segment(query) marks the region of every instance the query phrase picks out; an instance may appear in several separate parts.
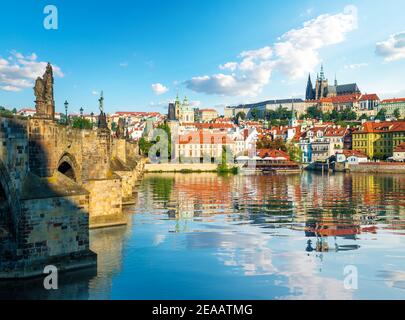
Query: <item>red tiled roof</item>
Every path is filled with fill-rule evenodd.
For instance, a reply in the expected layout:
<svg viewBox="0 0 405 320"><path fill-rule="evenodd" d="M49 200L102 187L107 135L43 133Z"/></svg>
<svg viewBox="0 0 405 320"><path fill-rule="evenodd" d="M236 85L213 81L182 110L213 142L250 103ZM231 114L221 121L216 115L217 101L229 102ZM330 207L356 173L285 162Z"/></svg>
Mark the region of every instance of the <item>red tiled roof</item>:
<svg viewBox="0 0 405 320"><path fill-rule="evenodd" d="M360 151L356 150L348 150L344 149L342 153L347 157L354 156L362 158L368 158L368 156L364 153Z"/></svg>
<svg viewBox="0 0 405 320"><path fill-rule="evenodd" d="M115 113L117 115L124 115L141 116L156 116L161 115L160 113L156 112L124 112L120 111Z"/></svg>
<svg viewBox="0 0 405 320"><path fill-rule="evenodd" d="M331 127L326 129L324 136L328 137L334 136L332 137L339 136L344 136L347 132L347 128L335 128Z"/></svg>
<svg viewBox="0 0 405 320"><path fill-rule="evenodd" d="M296 128L296 132L295 135L292 140L296 142L298 142L300 139L302 135L301 128L301 126L297 126Z"/></svg>
<svg viewBox="0 0 405 320"><path fill-rule="evenodd" d="M352 95L348 95L338 96L332 97L332 102L335 103L346 103L355 102L359 100L360 96L360 94L350 94Z"/></svg>
<svg viewBox="0 0 405 320"><path fill-rule="evenodd" d="M214 109L201 109L198 111L203 112L213 112L218 113L218 111Z"/></svg>
<svg viewBox="0 0 405 320"><path fill-rule="evenodd" d="M387 99L380 102L382 103L392 103L401 102L405 102L405 98L396 98L392 99Z"/></svg>
<svg viewBox="0 0 405 320"><path fill-rule="evenodd" d="M257 151L257 155L261 158L263 159L267 157L274 158L283 158L287 161L291 160L290 159L290 156L285 152L281 150L262 149L261 149Z"/></svg>
<svg viewBox="0 0 405 320"><path fill-rule="evenodd" d="M361 96L360 101L375 100L380 100L377 94L365 94Z"/></svg>
<svg viewBox="0 0 405 320"><path fill-rule="evenodd" d="M333 99L331 98L321 98L319 101L319 103L329 103L333 102Z"/></svg>
<svg viewBox="0 0 405 320"><path fill-rule="evenodd" d="M233 140L225 133L213 133L201 130L200 130L196 132L191 132L186 134L180 135L178 138L178 143L181 144L228 144L233 143Z"/></svg>
<svg viewBox="0 0 405 320"><path fill-rule="evenodd" d="M361 128L357 131L354 133L377 133L396 132L405 131L405 121L394 121L392 122L388 121L384 121L382 122L367 122L363 124Z"/></svg>
<svg viewBox="0 0 405 320"><path fill-rule="evenodd" d="M194 123L195 127L199 129L230 129L235 127L235 125L231 123Z"/></svg>
<svg viewBox="0 0 405 320"><path fill-rule="evenodd" d="M399 145L394 149L394 152L405 152L405 143L403 143Z"/></svg>

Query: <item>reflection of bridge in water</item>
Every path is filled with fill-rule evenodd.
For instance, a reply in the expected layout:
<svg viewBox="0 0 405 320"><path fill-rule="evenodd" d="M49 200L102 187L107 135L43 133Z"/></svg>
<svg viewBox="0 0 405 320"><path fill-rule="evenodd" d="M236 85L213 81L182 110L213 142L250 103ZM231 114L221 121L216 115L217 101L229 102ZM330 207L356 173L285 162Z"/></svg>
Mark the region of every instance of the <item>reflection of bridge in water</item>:
<svg viewBox="0 0 405 320"><path fill-rule="evenodd" d="M33 276L43 273L44 266L51 264L58 266L62 270L96 265L96 256L89 248L89 227L97 227L126 224L126 216L122 213L123 199L131 196L135 184L142 170L143 162L137 154L137 146L122 139L113 139L105 121L105 115L101 107L98 126L95 130L82 130L58 124L54 120L53 82L52 69L49 64L42 81L40 77L35 87L37 115L33 119L0 118L0 258L0 278L15 278Z"/></svg>

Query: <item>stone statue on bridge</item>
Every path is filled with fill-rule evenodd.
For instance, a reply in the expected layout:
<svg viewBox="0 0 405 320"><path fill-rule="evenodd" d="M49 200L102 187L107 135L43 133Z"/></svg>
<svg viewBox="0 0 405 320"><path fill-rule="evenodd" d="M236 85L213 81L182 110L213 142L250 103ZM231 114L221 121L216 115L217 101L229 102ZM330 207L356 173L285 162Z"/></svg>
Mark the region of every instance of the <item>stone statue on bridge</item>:
<svg viewBox="0 0 405 320"><path fill-rule="evenodd" d="M49 119L54 120L55 112L55 106L53 90L53 86L54 82L53 73L52 67L50 63L48 63L44 74L42 78L40 77L37 78L35 84L34 91L36 99L35 104L36 102L36 117L45 118Z"/></svg>
<svg viewBox="0 0 405 320"><path fill-rule="evenodd" d="M102 129L106 129L108 128L106 115L104 112L104 102L103 91L101 91L101 94L99 100L99 104L100 114L98 118L98 128Z"/></svg>
<svg viewBox="0 0 405 320"><path fill-rule="evenodd" d="M125 130L126 126L126 122L124 118L119 118L118 123L118 124L116 132L116 137L119 139L125 139L126 137L126 132Z"/></svg>

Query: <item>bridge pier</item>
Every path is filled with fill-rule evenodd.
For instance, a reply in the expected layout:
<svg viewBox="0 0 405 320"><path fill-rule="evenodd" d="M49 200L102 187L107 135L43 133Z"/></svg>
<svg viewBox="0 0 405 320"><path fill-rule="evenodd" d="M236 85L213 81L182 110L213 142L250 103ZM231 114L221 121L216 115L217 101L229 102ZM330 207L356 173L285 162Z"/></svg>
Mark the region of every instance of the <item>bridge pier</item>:
<svg viewBox="0 0 405 320"><path fill-rule="evenodd" d="M123 225L127 224L127 219L122 210L122 179L117 175L113 173L111 179L97 180L89 180L83 183L83 187L90 192L89 203L89 216L90 228L110 227L113 226Z"/></svg>

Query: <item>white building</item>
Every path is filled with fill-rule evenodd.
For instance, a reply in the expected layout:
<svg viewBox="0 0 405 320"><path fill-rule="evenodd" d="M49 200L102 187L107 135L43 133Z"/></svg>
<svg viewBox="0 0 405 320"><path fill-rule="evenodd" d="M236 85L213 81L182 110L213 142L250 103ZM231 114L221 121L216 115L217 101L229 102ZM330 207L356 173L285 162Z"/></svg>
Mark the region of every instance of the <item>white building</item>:
<svg viewBox="0 0 405 320"><path fill-rule="evenodd" d="M17 116L18 115L25 117L33 117L36 113L36 109L25 108L20 110L17 112Z"/></svg>
<svg viewBox="0 0 405 320"><path fill-rule="evenodd" d="M367 155L359 151L355 150L342 150L344 151L337 152L336 155L336 162L341 163L356 164L361 163L368 162L368 158Z"/></svg>

